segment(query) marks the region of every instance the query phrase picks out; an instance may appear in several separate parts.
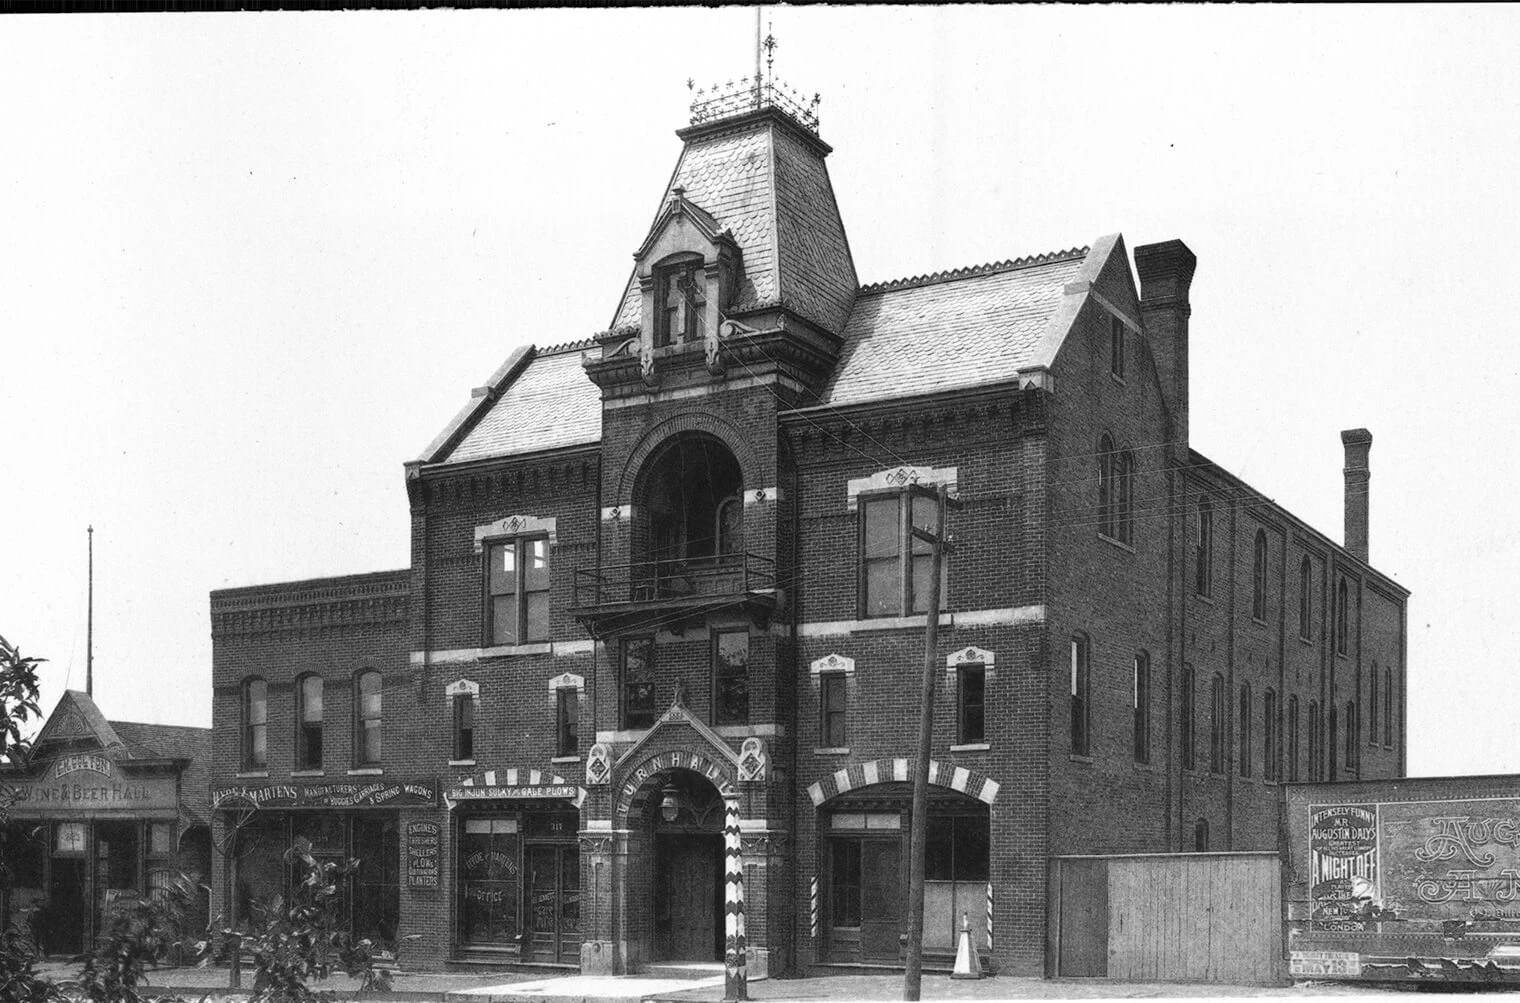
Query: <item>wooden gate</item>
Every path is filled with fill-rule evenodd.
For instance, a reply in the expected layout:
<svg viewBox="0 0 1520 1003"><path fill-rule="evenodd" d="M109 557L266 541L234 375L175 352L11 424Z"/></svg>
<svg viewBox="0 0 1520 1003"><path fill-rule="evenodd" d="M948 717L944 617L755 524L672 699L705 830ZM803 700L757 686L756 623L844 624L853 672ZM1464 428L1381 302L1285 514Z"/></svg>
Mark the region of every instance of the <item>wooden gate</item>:
<svg viewBox="0 0 1520 1003"><path fill-rule="evenodd" d="M1185 981L1276 984L1285 980L1281 934L1280 864L1276 853L1190 853L1141 855L1056 857L1051 860L1047 969L1055 977L1102 977L1135 981Z"/></svg>

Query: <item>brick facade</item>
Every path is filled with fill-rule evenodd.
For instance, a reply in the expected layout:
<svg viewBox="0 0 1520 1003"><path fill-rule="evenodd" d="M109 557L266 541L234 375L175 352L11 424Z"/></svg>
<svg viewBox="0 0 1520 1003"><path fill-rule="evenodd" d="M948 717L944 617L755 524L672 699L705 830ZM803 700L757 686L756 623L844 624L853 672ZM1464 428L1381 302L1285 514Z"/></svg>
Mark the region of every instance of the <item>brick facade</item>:
<svg viewBox="0 0 1520 1003"><path fill-rule="evenodd" d="M1139 289L1123 242L869 288L855 282L815 134L770 110L683 131L687 147L612 330L580 343L513 356L407 472L413 543L408 571L214 593L216 789L348 779L354 673L372 667L384 674L384 782L435 785L436 802L394 810L397 823L436 821L441 832L436 885L411 882L412 855L402 833L397 896L405 965L430 969L454 962L573 965L600 973L722 952L713 860L725 810L740 818L750 974L786 974L821 964L898 962L896 927L908 822L906 771L915 754L926 613L868 608L911 587L914 564L864 528L909 481L948 485L957 499L935 669L931 822L938 826L929 956L948 962L956 916L969 911L981 947L999 970L1037 975L1044 967L1046 862L1052 854L1192 850L1205 823L1209 850L1275 846L1279 779L1310 777L1309 702L1322 709L1325 778L1401 776L1404 766L1405 590L1188 447L1186 389L1190 252L1178 242L1136 249ZM532 618L523 571L510 587L485 574L493 542L546 539L548 594L544 634L505 644L488 627L490 590L511 587L520 623ZM304 671L327 681L323 778L293 776L295 684ZM246 679L269 680L268 776L251 776L241 752ZM746 635L741 704L718 678L716 636ZM1184 674L1193 673L1194 766L1183 767ZM474 710L473 755L456 758L457 700ZM1197 579L1200 500L1213 520L1204 588ZM576 743L565 749L557 692L576 692ZM963 725L962 686L984 685L983 723ZM1072 699L1074 642L1086 659L1080 715ZM1137 715L1137 662L1147 668L1145 713ZM1214 727L1211 683L1220 677L1224 712ZM847 322L838 322L840 289L856 290ZM824 738L825 699L845 716ZM1369 719L1374 665L1378 674L1379 727ZM662 342L662 323L698 333ZM216 877L220 896L234 886L223 861ZM1313 594L1301 603L1304 560Z"/></svg>

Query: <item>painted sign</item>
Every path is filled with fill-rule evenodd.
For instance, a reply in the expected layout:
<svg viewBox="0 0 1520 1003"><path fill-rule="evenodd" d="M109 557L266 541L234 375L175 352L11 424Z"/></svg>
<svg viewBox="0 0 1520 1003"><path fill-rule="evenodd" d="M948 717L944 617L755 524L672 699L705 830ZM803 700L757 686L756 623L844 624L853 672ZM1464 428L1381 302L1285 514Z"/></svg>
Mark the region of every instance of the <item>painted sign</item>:
<svg viewBox="0 0 1520 1003"><path fill-rule="evenodd" d="M72 769L63 774L50 770L34 782L14 785L15 797L11 810L24 814L71 812L87 814L173 810L177 803L177 781L173 776L122 777L112 779L89 775L101 773L92 766Z"/></svg>
<svg viewBox="0 0 1520 1003"><path fill-rule="evenodd" d="M110 759L99 755L80 754L61 757L55 761L53 772L54 780L66 775L83 771L95 772L108 778L112 776L112 763Z"/></svg>
<svg viewBox="0 0 1520 1003"><path fill-rule="evenodd" d="M1310 848L1312 919L1314 929L1346 932L1367 929L1382 905L1377 882L1377 807L1348 805L1311 808L1310 816Z"/></svg>
<svg viewBox="0 0 1520 1003"><path fill-rule="evenodd" d="M445 796L449 801L493 799L575 799L579 793L579 788L574 785L524 785L520 786L461 786L448 790Z"/></svg>
<svg viewBox="0 0 1520 1003"><path fill-rule="evenodd" d="M1289 957L1289 974L1295 976L1355 976L1360 974L1360 955L1352 952L1317 951L1291 951Z"/></svg>
<svg viewBox="0 0 1520 1003"><path fill-rule="evenodd" d="M1436 978L1520 982L1520 777L1467 777L1288 785L1286 790L1289 879L1286 885L1289 966L1293 975L1369 978Z"/></svg>
<svg viewBox="0 0 1520 1003"><path fill-rule="evenodd" d="M262 809L287 808L386 808L432 806L437 805L437 789L434 783L334 782L314 785L280 784L254 785L230 784L214 784L211 799L215 808L232 808L252 806Z"/></svg>
<svg viewBox="0 0 1520 1003"><path fill-rule="evenodd" d="M437 888L439 884L439 871L441 832L441 824L430 821L411 821L406 828L407 864L407 886L414 888Z"/></svg>

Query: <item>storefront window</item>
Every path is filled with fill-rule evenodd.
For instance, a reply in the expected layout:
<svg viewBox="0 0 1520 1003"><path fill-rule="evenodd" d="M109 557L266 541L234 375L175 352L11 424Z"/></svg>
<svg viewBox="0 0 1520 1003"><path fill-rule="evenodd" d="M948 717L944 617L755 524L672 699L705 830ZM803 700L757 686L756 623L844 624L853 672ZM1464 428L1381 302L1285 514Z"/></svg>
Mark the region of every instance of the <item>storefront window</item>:
<svg viewBox="0 0 1520 1003"><path fill-rule="evenodd" d="M518 822L516 818L488 818L464 818L460 842L460 924L462 939L469 946L510 946L515 944L518 931L519 859Z"/></svg>
<svg viewBox="0 0 1520 1003"><path fill-rule="evenodd" d="M399 825L395 817L356 817L353 821L352 855L360 863L354 880L352 930L354 935L390 945L396 942L399 920L400 857Z"/></svg>

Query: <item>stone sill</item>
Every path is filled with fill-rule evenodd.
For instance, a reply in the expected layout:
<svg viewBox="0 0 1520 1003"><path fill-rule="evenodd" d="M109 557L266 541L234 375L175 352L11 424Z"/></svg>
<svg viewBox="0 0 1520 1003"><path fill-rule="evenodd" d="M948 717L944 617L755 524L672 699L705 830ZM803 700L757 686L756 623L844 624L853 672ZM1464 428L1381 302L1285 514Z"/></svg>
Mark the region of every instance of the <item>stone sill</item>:
<svg viewBox="0 0 1520 1003"><path fill-rule="evenodd" d="M972 743L952 745L949 748L951 752L977 752L990 751L990 743L984 742Z"/></svg>
<svg viewBox="0 0 1520 1003"><path fill-rule="evenodd" d="M318 769L314 770L309 770L291 771L290 777L297 778L325 777L326 771L323 769Z"/></svg>
<svg viewBox="0 0 1520 1003"><path fill-rule="evenodd" d="M269 770L261 770L239 772L235 774L235 779L267 779L270 775Z"/></svg>
<svg viewBox="0 0 1520 1003"><path fill-rule="evenodd" d="M475 759L470 759L456 760L452 759L447 762L450 767L458 767L475 766L477 762Z"/></svg>
<svg viewBox="0 0 1520 1003"><path fill-rule="evenodd" d="M825 756L834 756L849 755L851 751L849 747L819 747L813 749L814 755Z"/></svg>
<svg viewBox="0 0 1520 1003"><path fill-rule="evenodd" d="M348 770L346 775L353 776L378 776L384 774L384 769L379 767L363 767Z"/></svg>
<svg viewBox="0 0 1520 1003"><path fill-rule="evenodd" d="M1098 539L1120 550L1130 554L1136 554L1135 547L1100 532L1096 535Z"/></svg>
<svg viewBox="0 0 1520 1003"><path fill-rule="evenodd" d="M551 763L559 764L576 763L583 761L581 755L569 755L567 756L559 756L551 758Z"/></svg>

